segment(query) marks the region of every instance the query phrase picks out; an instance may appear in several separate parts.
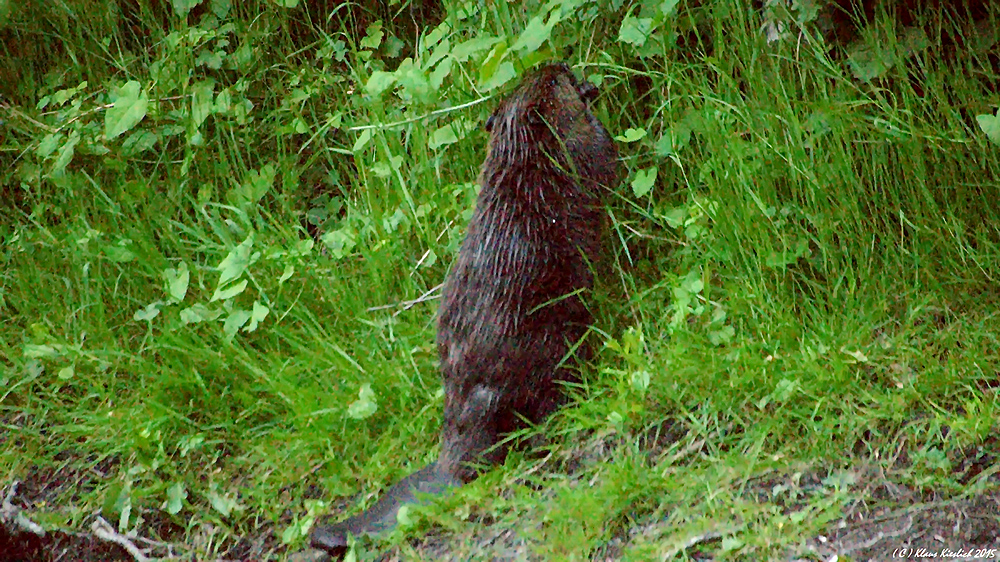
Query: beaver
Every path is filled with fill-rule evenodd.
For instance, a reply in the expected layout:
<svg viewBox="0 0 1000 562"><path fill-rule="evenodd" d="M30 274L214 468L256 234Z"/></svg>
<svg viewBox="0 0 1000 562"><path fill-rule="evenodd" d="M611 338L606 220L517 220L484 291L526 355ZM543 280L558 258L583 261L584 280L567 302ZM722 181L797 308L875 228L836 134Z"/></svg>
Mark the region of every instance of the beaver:
<svg viewBox="0 0 1000 562"><path fill-rule="evenodd" d="M399 506L419 500L417 493L438 493L476 478L477 467L502 463L508 447L502 438L527 422L539 423L563 401L560 382L575 380L574 361L586 360L591 353L584 337L594 319L583 298L594 282L593 266L601 259L603 232L602 192L613 186L618 178L617 151L609 134L588 108L598 92L595 86L578 80L565 63L549 63L527 74L513 93L499 105L486 124L490 139L479 181L481 188L459 255L445 281L438 319L437 341L445 398L440 454L437 462L397 483L370 510L338 524L314 530L312 545L332 553L346 549L346 534L375 534L393 526Z"/></svg>

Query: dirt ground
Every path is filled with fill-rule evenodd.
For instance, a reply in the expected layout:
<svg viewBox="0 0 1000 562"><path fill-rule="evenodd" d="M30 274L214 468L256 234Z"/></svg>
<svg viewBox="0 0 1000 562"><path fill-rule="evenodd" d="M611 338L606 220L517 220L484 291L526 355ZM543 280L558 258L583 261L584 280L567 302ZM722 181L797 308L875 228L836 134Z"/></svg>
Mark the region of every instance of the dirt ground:
<svg viewBox="0 0 1000 562"><path fill-rule="evenodd" d="M780 558L788 562L850 560L854 562L872 560L943 558L955 561L1000 559L1000 467L990 447L971 452L957 468L959 480L980 491L974 494L952 493L949 498L933 490L902 485L905 466L897 473L887 473L881 468L871 467L847 470L847 500L840 520L832 522L822 534L804 539ZM0 494L0 562L126 562L153 559L251 561L278 559L284 550L272 527L256 529L254 538L220 541L210 528L187 534L189 545L170 540L184 535L179 527L157 521L155 510L143 514L150 537L122 536L98 514L88 518L86 529L44 531L32 521L32 511L44 505L51 505L59 486L80 485L80 479L39 474L35 480L5 487ZM423 558L446 561L486 560L499 561L532 560L530 547L518 530L491 525L472 525L467 533L445 534L434 528L421 539L385 552L382 561L405 560L415 552ZM747 485L743 493L754 500L780 505L787 515L804 510L830 473L807 471L765 474ZM648 545L672 531L667 520L639 519L592 552L591 559L606 562L619 561L632 541L642 537ZM691 538L684 547L689 559L711 561L726 530ZM317 562L330 559L315 551L307 550L289 555L294 562ZM671 559L680 552L663 550L661 557Z"/></svg>

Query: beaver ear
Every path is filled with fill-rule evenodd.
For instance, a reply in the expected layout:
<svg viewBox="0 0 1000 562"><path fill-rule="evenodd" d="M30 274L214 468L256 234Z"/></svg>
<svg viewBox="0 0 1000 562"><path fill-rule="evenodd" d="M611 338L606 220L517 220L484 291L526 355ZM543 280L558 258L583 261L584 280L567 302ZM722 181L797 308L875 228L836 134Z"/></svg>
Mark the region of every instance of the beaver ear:
<svg viewBox="0 0 1000 562"><path fill-rule="evenodd" d="M590 82L584 81L578 86L578 92L580 96L588 105L594 101L595 101L598 95L598 88Z"/></svg>

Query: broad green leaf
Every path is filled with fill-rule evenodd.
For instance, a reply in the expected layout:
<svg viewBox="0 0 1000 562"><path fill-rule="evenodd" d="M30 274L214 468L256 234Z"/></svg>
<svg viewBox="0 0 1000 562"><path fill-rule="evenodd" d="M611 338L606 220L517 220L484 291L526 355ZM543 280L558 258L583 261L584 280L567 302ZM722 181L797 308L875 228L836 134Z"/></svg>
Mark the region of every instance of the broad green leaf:
<svg viewBox="0 0 1000 562"><path fill-rule="evenodd" d="M200 81L192 86L191 118L193 122L194 128L200 127L206 119L212 112L214 108L214 91L215 81L210 79Z"/></svg>
<svg viewBox="0 0 1000 562"><path fill-rule="evenodd" d="M140 83L136 81L129 81L120 89L119 94L112 107L108 109L105 115L105 129L104 133L106 138L112 139L131 129L146 116L148 104L148 95L141 87Z"/></svg>
<svg viewBox="0 0 1000 562"><path fill-rule="evenodd" d="M138 321L149 321L160 314L159 306L163 304L161 301L157 301L146 306L146 307L135 312L133 316L133 320Z"/></svg>
<svg viewBox="0 0 1000 562"><path fill-rule="evenodd" d="M209 301L214 302L218 300L228 300L242 293L246 288L248 284L248 280L244 279L225 288L224 289L221 283Z"/></svg>
<svg viewBox="0 0 1000 562"><path fill-rule="evenodd" d="M478 82L481 86L491 80L498 71L508 52L508 47L506 41L499 41L493 48L484 61L480 69Z"/></svg>
<svg viewBox="0 0 1000 562"><path fill-rule="evenodd" d="M261 322L268 316L270 309L256 301L255 300L253 307L249 324L243 328L243 331L248 332L252 332L256 330L260 322Z"/></svg>
<svg viewBox="0 0 1000 562"><path fill-rule="evenodd" d="M188 496L185 486L183 482L176 482L167 488L167 499L163 508L168 514L175 515L180 512L183 507L183 502Z"/></svg>
<svg viewBox="0 0 1000 562"><path fill-rule="evenodd" d="M481 86L484 90L492 90L507 83L517 75L513 64L509 61L504 61L497 69L490 79Z"/></svg>
<svg viewBox="0 0 1000 562"><path fill-rule="evenodd" d="M367 27L366 31L366 35L360 42L361 49L366 49L373 50L377 49L381 44L384 34L382 30L382 21L376 21Z"/></svg>
<svg viewBox="0 0 1000 562"><path fill-rule="evenodd" d="M165 269L162 275L165 282L168 295L173 302L182 302L186 294L189 284L189 271L186 262L182 262L177 269L169 268Z"/></svg>
<svg viewBox="0 0 1000 562"><path fill-rule="evenodd" d="M552 28L558 22L558 18L554 15L550 18L549 23L545 23L540 15L536 15L530 20L515 42L511 47L511 50L527 53L531 53L537 51L542 44L550 38Z"/></svg>
<svg viewBox="0 0 1000 562"><path fill-rule="evenodd" d="M427 146L432 150L436 150L441 147L455 143L459 140L451 124L449 124L435 130L431 135Z"/></svg>
<svg viewBox="0 0 1000 562"><path fill-rule="evenodd" d="M997 114L993 115L985 114L981 114L976 116L977 121L982 131L986 134L988 139L995 144L1000 145L1000 110L998 110Z"/></svg>
<svg viewBox="0 0 1000 562"><path fill-rule="evenodd" d="M374 414L377 409L377 405L375 395L369 383L364 383L359 391L359 398L350 404L347 412L347 416L353 419L364 419Z"/></svg>
<svg viewBox="0 0 1000 562"><path fill-rule="evenodd" d="M370 129L365 129L359 134L358 138L352 148L352 152L358 152L366 146L371 138L372 133Z"/></svg>
<svg viewBox="0 0 1000 562"><path fill-rule="evenodd" d="M75 152L75 148L82 138L78 131L73 130L70 134L65 144L60 148L58 156L52 166L51 173L57 174L65 170L66 166L70 163Z"/></svg>
<svg viewBox="0 0 1000 562"><path fill-rule="evenodd" d="M249 265L251 252L254 242L254 237L252 232L247 238L232 250L227 255L217 268L220 272L220 277L218 285L220 287L242 275Z"/></svg>
<svg viewBox="0 0 1000 562"><path fill-rule="evenodd" d="M63 368L58 371L57 376L60 380L68 380L72 379L75 373L75 369L73 365L70 365Z"/></svg>
<svg viewBox="0 0 1000 562"><path fill-rule="evenodd" d="M183 20L193 8L201 4L202 0L172 0L172 4L175 14Z"/></svg>
<svg viewBox="0 0 1000 562"><path fill-rule="evenodd" d="M633 16L627 16L623 21L620 30L618 39L622 42L628 43L636 47L641 47L647 40L652 30L652 26L653 22L652 18L637 18Z"/></svg>
<svg viewBox="0 0 1000 562"><path fill-rule="evenodd" d="M637 141L645 137L647 134L646 130L642 128L637 129L633 128L628 128L623 135L616 136L615 139L625 143L629 143Z"/></svg>
<svg viewBox="0 0 1000 562"><path fill-rule="evenodd" d="M181 322L186 325L187 324L197 323L214 320L218 318L222 315L222 310L211 308L203 304L199 303L185 309L181 310L180 315Z"/></svg>
<svg viewBox="0 0 1000 562"><path fill-rule="evenodd" d="M225 321L223 330L224 332L226 341L231 341L235 335L237 331L248 322L252 314L248 311L243 309L235 309L230 314ZM244 285L247 281L243 281Z"/></svg>
<svg viewBox="0 0 1000 562"><path fill-rule="evenodd" d="M377 97L394 85L397 79L396 74L383 71L374 71L365 85L366 94L372 97Z"/></svg>
<svg viewBox="0 0 1000 562"><path fill-rule="evenodd" d="M631 183L634 194L638 197L642 197L648 194L651 190L655 182L657 175L657 167L651 167L644 170L639 170L636 174L635 178Z"/></svg>
<svg viewBox="0 0 1000 562"><path fill-rule="evenodd" d="M460 63L468 60L471 56L490 48L502 39L495 37L479 37L459 44L454 47L451 52L451 58Z"/></svg>
<svg viewBox="0 0 1000 562"><path fill-rule="evenodd" d="M43 158L46 158L54 152L58 148L63 136L61 133L51 133L46 135L39 144L35 151L37 155Z"/></svg>
<svg viewBox="0 0 1000 562"><path fill-rule="evenodd" d="M43 358L50 358L59 357L61 354L54 346L48 345L25 344L23 347L23 356L30 359Z"/></svg>

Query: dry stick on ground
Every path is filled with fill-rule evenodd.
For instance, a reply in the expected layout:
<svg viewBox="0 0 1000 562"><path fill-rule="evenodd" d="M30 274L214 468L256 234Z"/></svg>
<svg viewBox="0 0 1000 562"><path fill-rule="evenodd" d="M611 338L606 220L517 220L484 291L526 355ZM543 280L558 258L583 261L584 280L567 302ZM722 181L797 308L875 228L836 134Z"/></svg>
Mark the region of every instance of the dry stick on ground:
<svg viewBox="0 0 1000 562"><path fill-rule="evenodd" d="M12 522L16 529L32 533L39 536L45 536L45 530L39 525L35 523L25 516L20 508L12 504L11 500L15 497L19 481L14 481L4 496L0 510L0 523Z"/></svg>
<svg viewBox="0 0 1000 562"><path fill-rule="evenodd" d="M127 537L116 532L106 520L98 516L92 525L91 529L95 536L103 541L110 542L117 544L127 551L137 562L148 562L150 559Z"/></svg>

